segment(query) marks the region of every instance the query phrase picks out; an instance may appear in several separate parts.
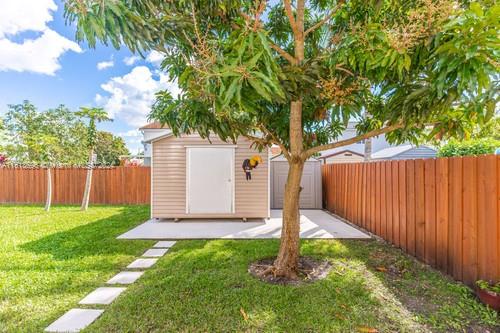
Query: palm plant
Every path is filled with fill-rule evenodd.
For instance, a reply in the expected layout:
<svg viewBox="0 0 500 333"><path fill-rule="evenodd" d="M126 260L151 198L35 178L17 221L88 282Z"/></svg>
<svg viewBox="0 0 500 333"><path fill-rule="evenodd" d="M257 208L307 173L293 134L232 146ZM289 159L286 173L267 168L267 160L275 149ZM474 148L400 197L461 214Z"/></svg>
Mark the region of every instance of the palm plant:
<svg viewBox="0 0 500 333"><path fill-rule="evenodd" d="M89 202L90 196L91 187L94 156L94 150L96 145L97 137L97 133L96 124L105 121L112 121L105 110L101 108L89 107L81 107L79 112L75 112L77 116L88 119L87 136L87 146L89 150L89 155L86 180L84 193L81 206L81 210L87 210Z"/></svg>

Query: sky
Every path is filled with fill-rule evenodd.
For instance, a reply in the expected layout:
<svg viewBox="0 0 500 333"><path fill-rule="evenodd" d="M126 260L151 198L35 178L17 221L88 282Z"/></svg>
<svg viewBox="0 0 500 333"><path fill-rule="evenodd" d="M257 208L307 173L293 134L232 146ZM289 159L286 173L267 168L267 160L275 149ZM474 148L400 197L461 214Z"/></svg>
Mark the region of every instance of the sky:
<svg viewBox="0 0 500 333"><path fill-rule="evenodd" d="M151 52L144 58L133 54L125 47L119 50L102 45L92 49L85 43L78 44L75 40L75 27L66 25L63 15L64 5L61 0L0 0L0 79L0 116L7 112L9 104L18 104L25 100L29 100L42 111L63 104L75 111L82 106L94 106L103 107L114 122L99 124L99 129L108 131L123 137L132 153L136 153L142 148L139 128L147 123L147 117L156 92L168 88L175 96L178 92L177 85L158 69L163 56L156 52Z"/></svg>

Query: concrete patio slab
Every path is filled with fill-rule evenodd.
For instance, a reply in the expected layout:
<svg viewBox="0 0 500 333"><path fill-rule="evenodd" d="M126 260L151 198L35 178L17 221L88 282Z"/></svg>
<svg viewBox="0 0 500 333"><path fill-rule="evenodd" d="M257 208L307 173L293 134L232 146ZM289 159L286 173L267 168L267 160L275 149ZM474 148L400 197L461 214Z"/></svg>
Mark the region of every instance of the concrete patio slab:
<svg viewBox="0 0 500 333"><path fill-rule="evenodd" d="M106 282L108 283L106 284L132 284L144 274L144 272L136 271L124 271L119 273Z"/></svg>
<svg viewBox="0 0 500 333"><path fill-rule="evenodd" d="M117 298L122 292L126 290L126 288L120 287L100 287L95 290L89 294L79 302L79 304L92 305L96 304L107 305L113 302L113 300Z"/></svg>
<svg viewBox="0 0 500 333"><path fill-rule="evenodd" d="M102 314L104 310L88 309L77 309L71 309L45 329L46 332L78 332L85 328L93 322Z"/></svg>
<svg viewBox="0 0 500 333"><path fill-rule="evenodd" d="M137 269L144 268L148 268L152 266L156 263L158 259L137 259L126 267L128 268L132 268Z"/></svg>
<svg viewBox="0 0 500 333"><path fill-rule="evenodd" d="M183 220L179 222L150 220L119 236L119 239L233 239L256 239L279 238L281 234L282 210L271 210L271 219L248 222L243 222L239 220L217 219L203 219ZM370 239L369 235L336 218L323 210L301 210L300 237L304 239Z"/></svg>
<svg viewBox="0 0 500 333"><path fill-rule="evenodd" d="M159 241L152 247L157 248L169 248L175 245L176 241Z"/></svg>
<svg viewBox="0 0 500 333"><path fill-rule="evenodd" d="M170 249L166 248L154 248L146 251L145 252L142 256L143 257L162 257Z"/></svg>

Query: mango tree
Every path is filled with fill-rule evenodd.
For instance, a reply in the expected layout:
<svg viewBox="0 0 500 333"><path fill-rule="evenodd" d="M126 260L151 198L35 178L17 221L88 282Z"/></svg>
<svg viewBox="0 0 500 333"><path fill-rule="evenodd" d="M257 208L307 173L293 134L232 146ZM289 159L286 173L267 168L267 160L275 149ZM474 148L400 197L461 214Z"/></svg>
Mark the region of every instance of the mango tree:
<svg viewBox="0 0 500 333"><path fill-rule="evenodd" d="M153 50L164 54L163 68L180 86L182 93L174 98L166 91L160 91L150 117L168 125L176 135L195 131L204 137L215 135L228 142L244 135L259 149L278 144L289 164L289 172L285 189L282 236L278 256L266 273L289 278L296 278L299 255L299 210L300 184L305 160L325 150L340 147L384 134L390 142L417 142L433 137L466 136L471 123L480 124L494 114L499 62L498 41L500 10L491 0L476 3L441 0L350 0L254 0L188 0L178 1L146 0L138 1L66 0L65 10L67 21L77 23L76 40L86 40L92 48L98 41L118 48L124 46L141 54ZM349 120L358 120L356 137L339 140Z"/></svg>

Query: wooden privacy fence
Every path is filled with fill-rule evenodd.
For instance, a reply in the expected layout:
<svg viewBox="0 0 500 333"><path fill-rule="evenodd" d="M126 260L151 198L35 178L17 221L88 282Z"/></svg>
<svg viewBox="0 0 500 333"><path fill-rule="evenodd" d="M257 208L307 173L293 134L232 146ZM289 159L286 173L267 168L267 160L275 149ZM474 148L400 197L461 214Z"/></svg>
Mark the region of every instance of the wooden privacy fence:
<svg viewBox="0 0 500 333"><path fill-rule="evenodd" d="M328 210L381 237L428 264L468 284L472 284L479 279L498 281L500 276L500 156L485 155L477 157L461 157L394 161L348 164L329 164L322 167L324 197L325 205Z"/></svg>
<svg viewBox="0 0 500 333"><path fill-rule="evenodd" d="M92 187L90 198L90 202L96 204L150 204L150 167L114 167L112 168L98 168L93 170ZM14 168L2 167L0 171L0 203L44 203L46 198L47 176L47 169L37 168L33 169L27 168ZM80 204L82 200L85 184L87 170L83 168L54 168L52 172L52 182L53 186L52 203L57 204Z"/></svg>

